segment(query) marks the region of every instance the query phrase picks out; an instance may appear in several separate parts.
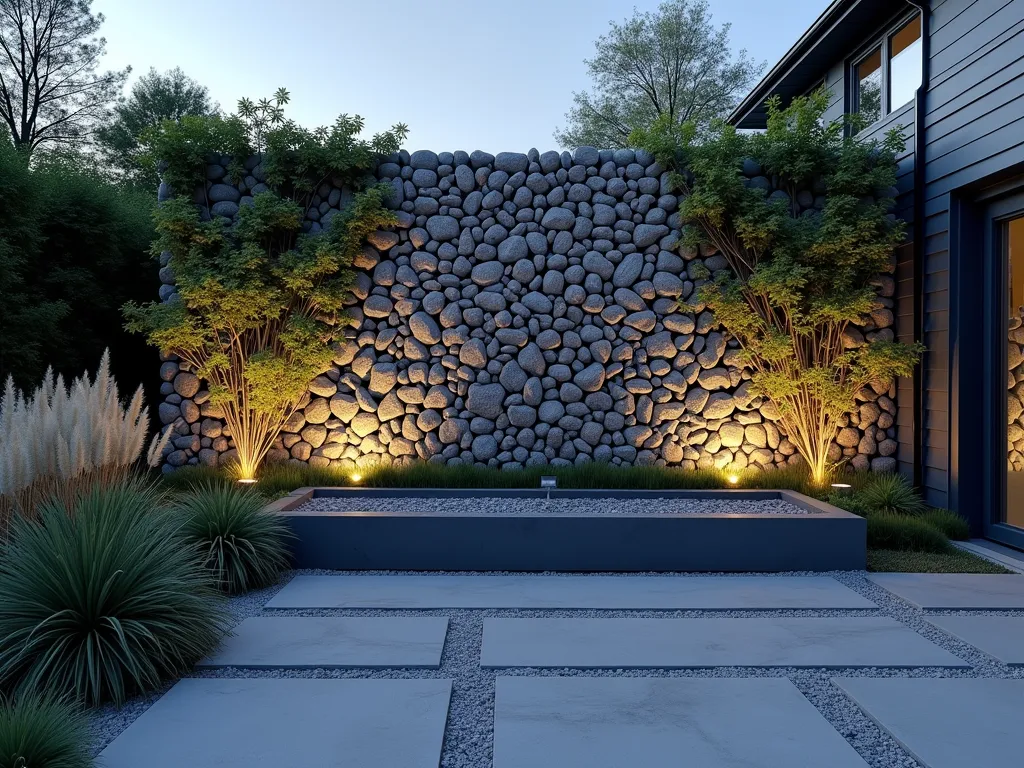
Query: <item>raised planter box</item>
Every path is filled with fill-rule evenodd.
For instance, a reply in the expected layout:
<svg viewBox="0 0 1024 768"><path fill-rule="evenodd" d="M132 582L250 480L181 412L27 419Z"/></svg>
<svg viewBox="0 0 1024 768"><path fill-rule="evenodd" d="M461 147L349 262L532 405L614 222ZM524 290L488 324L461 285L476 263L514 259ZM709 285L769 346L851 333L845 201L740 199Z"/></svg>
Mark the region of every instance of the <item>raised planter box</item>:
<svg viewBox="0 0 1024 768"><path fill-rule="evenodd" d="M543 490L301 488L267 507L286 518L297 538L293 545L296 568L355 570L524 571L628 572L633 571L698 571L721 572L864 569L866 565L866 521L855 515L796 492L767 490L662 491L558 490L550 498L649 498L654 505L661 499L725 499L738 501L780 499L804 510L805 514L671 513L644 515L523 513L509 514L492 513L451 515L367 512L302 512L297 509L312 498L354 496L391 497L489 497L546 498Z"/></svg>

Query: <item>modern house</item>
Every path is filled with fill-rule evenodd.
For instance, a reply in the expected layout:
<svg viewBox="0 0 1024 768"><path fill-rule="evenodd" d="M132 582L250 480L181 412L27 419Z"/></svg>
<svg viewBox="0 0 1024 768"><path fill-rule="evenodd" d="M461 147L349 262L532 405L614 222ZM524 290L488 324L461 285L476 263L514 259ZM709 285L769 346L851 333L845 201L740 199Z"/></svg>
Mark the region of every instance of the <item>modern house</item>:
<svg viewBox="0 0 1024 768"><path fill-rule="evenodd" d="M929 348L914 378L899 383L899 468L923 487L931 504L955 509L970 519L977 534L1024 549L1024 356L1024 60L1024 0L835 0L729 117L732 125L754 129L765 127L764 99L776 93L785 101L826 85L831 93L830 119L856 111L868 117L867 138L901 126L908 140L899 161L898 212L908 223L908 242L898 250L896 308L900 338L921 340Z"/></svg>

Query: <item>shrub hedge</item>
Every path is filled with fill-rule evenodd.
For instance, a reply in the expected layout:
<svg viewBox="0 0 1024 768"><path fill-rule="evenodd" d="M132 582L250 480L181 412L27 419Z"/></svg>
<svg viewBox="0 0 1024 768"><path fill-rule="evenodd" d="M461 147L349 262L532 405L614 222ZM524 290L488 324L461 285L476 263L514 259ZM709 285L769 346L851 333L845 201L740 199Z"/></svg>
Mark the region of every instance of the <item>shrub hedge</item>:
<svg viewBox="0 0 1024 768"><path fill-rule="evenodd" d="M899 514L874 513L867 516L867 549L912 551L919 552L948 553L953 550L944 533L920 518Z"/></svg>

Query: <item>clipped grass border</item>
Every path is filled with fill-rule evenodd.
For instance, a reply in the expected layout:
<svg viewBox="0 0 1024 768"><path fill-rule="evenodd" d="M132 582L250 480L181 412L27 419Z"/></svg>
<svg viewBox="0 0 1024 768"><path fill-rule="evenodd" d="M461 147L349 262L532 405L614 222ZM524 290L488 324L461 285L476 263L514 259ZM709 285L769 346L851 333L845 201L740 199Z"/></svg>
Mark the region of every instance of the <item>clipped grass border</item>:
<svg viewBox="0 0 1024 768"><path fill-rule="evenodd" d="M795 466L766 471L750 470L731 472L719 470L686 470L669 467L619 467L614 465L591 463L569 467L538 466L509 471L470 465L448 466L424 461L404 467L378 467L349 471L305 466L291 463L267 464L258 474L257 490L266 498L276 498L302 487L517 489L539 488L541 476L556 476L561 489L648 490L715 490L719 489L790 490L824 500L829 489L812 486L807 467ZM205 481L231 482L234 478L230 470L205 467L187 467L162 476L163 485L170 491L183 491ZM845 473L840 479L858 489L868 481L868 473Z"/></svg>

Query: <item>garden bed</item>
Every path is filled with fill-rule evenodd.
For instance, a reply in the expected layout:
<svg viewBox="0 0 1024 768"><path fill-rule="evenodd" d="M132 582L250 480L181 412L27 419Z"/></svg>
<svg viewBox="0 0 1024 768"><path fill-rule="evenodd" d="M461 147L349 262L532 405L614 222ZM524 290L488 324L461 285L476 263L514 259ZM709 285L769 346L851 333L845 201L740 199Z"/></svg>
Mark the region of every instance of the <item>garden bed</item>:
<svg viewBox="0 0 1024 768"><path fill-rule="evenodd" d="M312 498L294 511L298 514L337 513L375 513L453 515L515 514L536 515L637 515L728 514L811 514L808 510L794 505L783 499L744 499L739 501L728 498L659 497L656 503L633 494L627 496L595 496L563 492L551 498L542 493L490 496L476 494L455 496L450 492L442 496L426 496L419 494L412 496L349 494Z"/></svg>
<svg viewBox="0 0 1024 768"><path fill-rule="evenodd" d="M469 490L431 489L302 488L268 506L286 518L296 536L294 548L296 567L336 569L583 571L765 571L863 569L867 560L864 519L799 493L776 490L613 491L606 490L522 490L496 489Z"/></svg>

